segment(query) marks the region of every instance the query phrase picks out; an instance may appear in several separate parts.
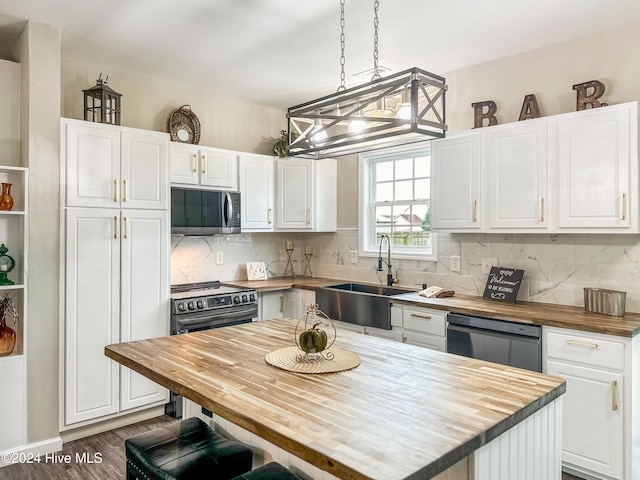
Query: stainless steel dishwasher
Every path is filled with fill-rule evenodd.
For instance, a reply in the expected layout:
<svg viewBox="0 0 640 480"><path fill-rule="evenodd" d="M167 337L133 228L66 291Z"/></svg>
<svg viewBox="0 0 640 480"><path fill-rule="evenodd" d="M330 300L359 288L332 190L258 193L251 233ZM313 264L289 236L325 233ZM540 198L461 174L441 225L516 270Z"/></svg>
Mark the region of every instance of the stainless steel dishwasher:
<svg viewBox="0 0 640 480"><path fill-rule="evenodd" d="M542 371L542 327L538 325L526 324L516 322L455 314L449 313L447 317L447 352L492 362L540 372Z"/></svg>

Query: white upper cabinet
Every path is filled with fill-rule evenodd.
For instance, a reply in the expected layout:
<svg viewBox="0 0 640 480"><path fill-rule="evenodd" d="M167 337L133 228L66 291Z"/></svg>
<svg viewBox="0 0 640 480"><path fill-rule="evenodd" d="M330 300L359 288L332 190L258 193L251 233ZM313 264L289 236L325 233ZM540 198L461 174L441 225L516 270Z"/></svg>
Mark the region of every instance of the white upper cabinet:
<svg viewBox="0 0 640 480"><path fill-rule="evenodd" d="M156 209L165 210L168 204L168 191L167 187L169 134L167 134L74 120L62 119L62 154L66 161L66 207L90 207Z"/></svg>
<svg viewBox="0 0 640 480"><path fill-rule="evenodd" d="M335 159L312 160L287 158L276 160L276 230L293 231L315 231L320 232L335 231L337 224L337 164Z"/></svg>
<svg viewBox="0 0 640 480"><path fill-rule="evenodd" d="M214 189L236 191L238 187L237 152L221 149L181 143L171 142L170 149L171 174L170 179L172 184L202 186Z"/></svg>
<svg viewBox="0 0 640 480"><path fill-rule="evenodd" d="M548 153L547 122L537 119L507 125L503 128L489 130L487 135L486 172L486 217L488 230L510 231L528 229L548 229L549 225Z"/></svg>
<svg viewBox="0 0 640 480"><path fill-rule="evenodd" d="M274 160L271 156L251 154L239 154L238 160L239 176L239 189L241 193L241 225L242 231L273 231L274 225Z"/></svg>
<svg viewBox="0 0 640 480"><path fill-rule="evenodd" d="M637 145L637 102L589 110L557 118L552 124L556 138L556 149L551 153L556 156L559 193L558 204L558 231L592 232L596 230L604 232L638 233L638 168Z"/></svg>
<svg viewBox="0 0 640 480"><path fill-rule="evenodd" d="M638 117L637 101L628 103L478 129L471 132L432 142L432 195L431 221L433 231L527 233L544 231L550 233L639 233L637 121Z"/></svg>
<svg viewBox="0 0 640 480"><path fill-rule="evenodd" d="M467 134L434 141L432 145L432 161L431 230L436 231L478 231L481 227L481 210L483 206L480 199L481 189L482 135L479 131Z"/></svg>

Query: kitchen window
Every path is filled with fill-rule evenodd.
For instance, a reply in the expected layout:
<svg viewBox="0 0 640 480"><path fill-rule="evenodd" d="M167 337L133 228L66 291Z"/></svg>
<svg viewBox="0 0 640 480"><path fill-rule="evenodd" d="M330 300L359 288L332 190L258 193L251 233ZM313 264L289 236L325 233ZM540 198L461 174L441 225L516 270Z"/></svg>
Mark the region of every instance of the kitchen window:
<svg viewBox="0 0 640 480"><path fill-rule="evenodd" d="M391 240L392 255L396 258L431 260L436 260L436 245L435 236L430 231L430 148L422 146L418 149L396 149L383 152L372 152L360 155L360 244L361 254L378 256L381 234L387 234ZM388 248L384 242L383 253Z"/></svg>

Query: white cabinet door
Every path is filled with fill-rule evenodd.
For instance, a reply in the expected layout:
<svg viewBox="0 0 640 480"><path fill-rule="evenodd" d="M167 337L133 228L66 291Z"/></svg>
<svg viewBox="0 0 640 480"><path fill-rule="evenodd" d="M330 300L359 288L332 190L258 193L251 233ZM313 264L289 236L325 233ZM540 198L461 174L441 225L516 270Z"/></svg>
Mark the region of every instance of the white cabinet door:
<svg viewBox="0 0 640 480"><path fill-rule="evenodd" d="M521 231L529 229L547 229L549 225L548 207L550 202L548 183L548 132L547 121L534 120L494 127L487 134L487 152L485 165L487 170L486 207L485 211L488 230L510 230Z"/></svg>
<svg viewBox="0 0 640 480"><path fill-rule="evenodd" d="M198 147L182 143L170 142L170 179L171 183L176 183L188 185L199 185L199 163Z"/></svg>
<svg viewBox="0 0 640 480"><path fill-rule="evenodd" d="M155 132L124 130L121 136L121 166L120 170L121 182L120 202L123 208L150 209L166 210L168 203L168 158L169 142L166 134Z"/></svg>
<svg viewBox="0 0 640 480"><path fill-rule="evenodd" d="M446 351L446 338L433 335L430 335L414 331L403 329L403 337L402 341L407 344L414 345L440 351Z"/></svg>
<svg viewBox="0 0 640 480"><path fill-rule="evenodd" d="M623 394L624 390L623 375L565 363L548 359L546 373L564 378L567 383L566 392L563 396L563 429L562 434L563 462L584 468L611 478L623 480L624 431L625 427L623 420Z"/></svg>
<svg viewBox="0 0 640 480"><path fill-rule="evenodd" d="M66 205L77 207L119 207L120 171L120 131L113 127L87 122L67 123L65 120L62 124L62 145L66 168Z"/></svg>
<svg viewBox="0 0 640 480"><path fill-rule="evenodd" d="M558 183L558 231L580 231L593 232L599 229L624 232L630 230L637 232L638 202L637 181L638 169L637 146L637 102L605 107L563 116L555 121L557 141Z"/></svg>
<svg viewBox="0 0 640 480"><path fill-rule="evenodd" d="M238 159L239 165L239 189L242 195L241 202L241 224L242 231L272 231L274 226L273 220L274 208L274 161L272 157L257 155L240 154Z"/></svg>
<svg viewBox="0 0 640 480"><path fill-rule="evenodd" d="M312 214L314 190L312 160L298 159L276 160L277 182L277 198L276 225L278 229L284 229L307 230L312 229Z"/></svg>
<svg viewBox="0 0 640 480"><path fill-rule="evenodd" d="M301 306L300 304L301 310L301 314L306 313L307 307L310 305L316 304L316 297L315 290L299 289L300 298Z"/></svg>
<svg viewBox="0 0 640 480"><path fill-rule="evenodd" d="M107 125L65 120L62 124L63 134L63 150L66 172L66 205L70 207L102 207L111 208L124 206L128 208L166 209L168 202L168 135L163 133L123 128Z"/></svg>
<svg viewBox="0 0 640 480"><path fill-rule="evenodd" d="M481 228L481 215L482 205L480 204L481 184L482 134L479 132L433 141L432 146L431 176L432 180L431 205L431 228L434 232L439 229L453 231L475 231Z"/></svg>
<svg viewBox="0 0 640 480"><path fill-rule="evenodd" d="M121 236L121 328L120 341L124 342L166 336L168 332L169 304L168 278L169 262L168 214L164 211L121 210ZM125 410L161 401L168 401L168 390L145 377L125 367L120 366L120 410Z"/></svg>
<svg viewBox="0 0 640 480"><path fill-rule="evenodd" d="M375 337L384 338L398 342L403 342L403 336L402 329L393 329L389 330L372 327L366 326L368 327L364 327L366 335L374 336Z"/></svg>
<svg viewBox="0 0 640 480"><path fill-rule="evenodd" d="M282 292L282 317L289 318L300 319L302 316L301 298L298 289L289 289Z"/></svg>
<svg viewBox="0 0 640 480"><path fill-rule="evenodd" d="M237 170L237 153L232 151L210 148L201 147L199 150L200 158L199 166L200 170L200 185L214 187L224 190L237 190L238 183Z"/></svg>
<svg viewBox="0 0 640 480"><path fill-rule="evenodd" d="M259 306L259 321L274 319L283 317L283 296L282 291L277 291L275 292L260 292L259 297L260 301Z"/></svg>
<svg viewBox="0 0 640 480"><path fill-rule="evenodd" d="M120 242L118 230L119 210L109 209L78 209L67 209L66 216L66 284L65 381L65 423L69 424L119 412L119 364L104 356L104 346L120 341Z"/></svg>

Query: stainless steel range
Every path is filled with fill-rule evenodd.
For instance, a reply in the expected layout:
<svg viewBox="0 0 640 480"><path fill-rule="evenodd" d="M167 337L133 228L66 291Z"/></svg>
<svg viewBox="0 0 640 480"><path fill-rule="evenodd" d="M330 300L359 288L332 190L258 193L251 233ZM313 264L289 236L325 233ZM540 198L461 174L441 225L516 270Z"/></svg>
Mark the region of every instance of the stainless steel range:
<svg viewBox="0 0 640 480"><path fill-rule="evenodd" d="M170 334L174 335L258 321L258 296L255 290L225 285L218 281L182 284L171 286L171 301ZM182 417L182 396L171 391L169 403L165 405L165 414L175 417Z"/></svg>
<svg viewBox="0 0 640 480"><path fill-rule="evenodd" d="M182 284L171 286L171 310L170 331L172 335L256 321L258 316L258 296L255 290L225 285L218 281L209 282Z"/></svg>

